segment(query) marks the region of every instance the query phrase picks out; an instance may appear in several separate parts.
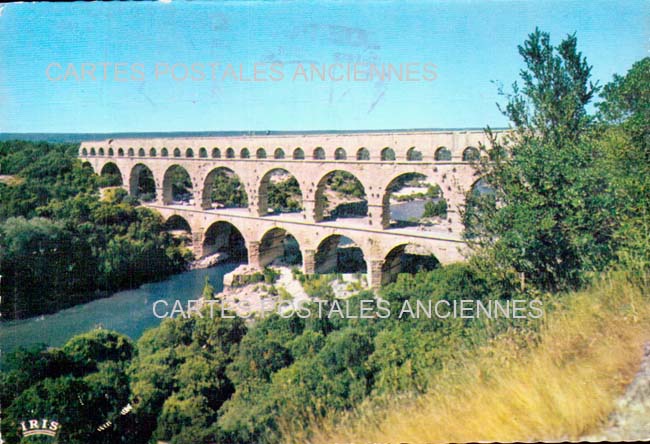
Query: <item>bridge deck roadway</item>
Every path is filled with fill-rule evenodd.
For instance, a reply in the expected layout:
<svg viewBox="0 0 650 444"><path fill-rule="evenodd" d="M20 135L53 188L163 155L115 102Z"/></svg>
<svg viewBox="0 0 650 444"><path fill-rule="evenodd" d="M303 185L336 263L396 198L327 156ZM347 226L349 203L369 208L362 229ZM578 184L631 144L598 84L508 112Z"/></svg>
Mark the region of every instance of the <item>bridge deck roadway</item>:
<svg viewBox="0 0 650 444"><path fill-rule="evenodd" d="M412 245L435 256L443 264L463 261L466 245L460 235L439 229L424 230L413 228L394 228L386 229L370 227L364 218L347 218L314 223L302 219L301 214L286 214L261 217L253 215L246 209L223 209L201 210L194 206L145 204L145 206L159 212L166 221L173 216L183 217L191 228L194 252L197 257L203 256L207 232L212 225L219 222L227 222L236 228L241 234L246 244L249 264L257 268L265 265L263 248L265 236L273 229L282 229L295 238L300 248L303 259L303 271L308 274L315 273L315 255L325 240L333 236L344 236L350 239L362 250L368 269L369 281L374 288L386 281L386 261L395 250L406 245Z"/></svg>

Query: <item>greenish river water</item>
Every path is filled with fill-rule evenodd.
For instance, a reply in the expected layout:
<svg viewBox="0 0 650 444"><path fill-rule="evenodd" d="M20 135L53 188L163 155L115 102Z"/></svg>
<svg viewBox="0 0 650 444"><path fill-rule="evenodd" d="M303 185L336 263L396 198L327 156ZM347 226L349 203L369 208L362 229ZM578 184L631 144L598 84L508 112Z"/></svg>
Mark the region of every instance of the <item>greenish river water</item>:
<svg viewBox="0 0 650 444"><path fill-rule="evenodd" d="M172 305L175 300L199 299L207 276L217 292L223 289L223 276L235 268L237 264L223 264L206 269L189 271L172 276L164 281L146 284L137 289L118 292L109 297L97 300L63 310L54 314L19 320L0 323L0 347L3 354L22 346L27 346L42 343L52 346L61 346L72 336L100 326L123 333L136 341L146 329L156 326L162 321L153 315L152 305L155 301L163 299Z"/></svg>

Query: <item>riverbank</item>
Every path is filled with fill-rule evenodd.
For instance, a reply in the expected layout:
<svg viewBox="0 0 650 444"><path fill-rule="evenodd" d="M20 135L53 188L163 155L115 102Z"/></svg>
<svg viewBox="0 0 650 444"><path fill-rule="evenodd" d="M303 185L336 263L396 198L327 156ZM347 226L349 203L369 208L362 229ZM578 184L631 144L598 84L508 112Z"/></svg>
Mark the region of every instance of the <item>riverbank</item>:
<svg viewBox="0 0 650 444"><path fill-rule="evenodd" d="M190 299L198 299L208 278L218 293L222 288L223 276L237 266L231 263L223 263L211 268L188 271L172 275L163 280L144 284L134 289L124 290L109 294L105 297L64 309L52 314L47 314L20 320L6 320L1 324L0 339L3 355L20 347L30 347L39 344L50 346L60 346L73 336L100 327L117 331L137 340L146 329L159 325L161 320L153 315L153 303L158 300L164 300L171 304L178 299L184 304Z"/></svg>
<svg viewBox="0 0 650 444"><path fill-rule="evenodd" d="M229 257L228 253L222 252L218 252L213 254L196 260L191 262L188 267L188 270L193 270L206 269L228 261Z"/></svg>
<svg viewBox="0 0 650 444"><path fill-rule="evenodd" d="M263 318L263 313L284 312L307 302L315 302L322 299L317 296L314 285L308 285L301 280L301 275L304 282L314 282L308 280L305 276L288 266L278 265L268 267L276 278L271 282L266 281L254 282L243 285L238 284L243 278L260 275L262 271L245 265L241 265L224 276L223 291L214 293L213 299L219 302L224 308L232 311L240 316L252 319L251 312ZM357 273L341 273L334 275L322 275L318 278L319 286L328 286L331 290L330 296L337 299L346 299L359 291L367 288L367 283L365 275Z"/></svg>
<svg viewBox="0 0 650 444"><path fill-rule="evenodd" d="M0 317L0 325L13 321L35 319L42 319L46 316L52 315L72 308L78 305L82 305L90 303L94 301L110 297L112 295L127 291L138 289L146 285L164 281L171 276L156 276L148 281L129 288L122 288L111 290L99 290L83 293L77 293L70 295L69 300L72 301L68 303L64 300L59 299L60 304L55 310L51 310L29 316L20 316L20 313L16 314L3 313ZM186 271L203 270L227 263L229 259L229 255L223 252L219 252L188 263ZM180 274L185 273L181 270Z"/></svg>

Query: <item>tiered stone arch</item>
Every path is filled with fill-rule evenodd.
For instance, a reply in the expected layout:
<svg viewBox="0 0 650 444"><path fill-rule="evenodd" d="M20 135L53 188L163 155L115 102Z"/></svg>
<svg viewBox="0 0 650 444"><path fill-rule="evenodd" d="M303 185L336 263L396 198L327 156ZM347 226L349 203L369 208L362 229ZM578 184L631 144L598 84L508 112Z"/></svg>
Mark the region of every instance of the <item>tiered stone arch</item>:
<svg viewBox="0 0 650 444"><path fill-rule="evenodd" d="M407 161L422 161L423 159L423 154L420 150L415 147L410 147L412 148L409 148L406 154Z"/></svg>
<svg viewBox="0 0 650 444"><path fill-rule="evenodd" d="M443 146L436 148L436 150L434 156L434 160L437 161L451 161L452 159L452 154L450 150Z"/></svg>
<svg viewBox="0 0 650 444"><path fill-rule="evenodd" d="M313 153L313 159L316 160L325 160L326 158L326 153L323 147L318 146L314 148Z"/></svg>
<svg viewBox="0 0 650 444"><path fill-rule="evenodd" d="M367 148L363 147L361 147L357 152L356 159L359 161L369 161L370 159L370 153Z"/></svg>
<svg viewBox="0 0 650 444"><path fill-rule="evenodd" d="M469 146L463 151L462 156L462 160L467 162L479 160L480 156L480 152L477 147Z"/></svg>
<svg viewBox="0 0 650 444"><path fill-rule="evenodd" d="M143 163L136 163L131 170L129 178L129 186L128 191L130 195L136 198L140 198L142 194L152 193L152 197L145 200L155 200L157 196L157 193L155 181L155 177L151 169ZM151 189L142 190L142 186L148 186L142 183L143 178L142 175L148 173L153 180L153 184L149 184Z"/></svg>
<svg viewBox="0 0 650 444"><path fill-rule="evenodd" d="M175 163L167 168L164 173L162 183L162 204L167 205L173 203L174 199L172 186L173 174L177 171L181 171L188 175L192 192L195 188L195 184L188 170L179 163Z"/></svg>
<svg viewBox="0 0 650 444"><path fill-rule="evenodd" d="M178 214L174 214L165 220L164 227L168 230L175 230L177 229L185 231L190 235L192 234L192 228L188 220L184 217Z"/></svg>
<svg viewBox="0 0 650 444"><path fill-rule="evenodd" d="M381 224L382 228L389 228L391 219L390 208L390 200L394 187L402 180L411 175L417 175L426 177L428 182L434 185L439 185L442 194L441 198L446 200L448 207L449 205L449 200L442 185L433 178L415 170L412 171L408 171L400 172L392 176L387 183L382 189L381 206L380 212L381 216ZM449 195L454 194L450 192Z"/></svg>
<svg viewBox="0 0 650 444"><path fill-rule="evenodd" d="M303 149L299 147L295 149L293 153L293 159L296 160L304 160L305 158L305 153Z"/></svg>
<svg viewBox="0 0 650 444"><path fill-rule="evenodd" d="M366 273L368 269L368 263L371 256L366 243L359 238L340 233L333 233L325 236L319 240L314 251L313 262L313 268L315 273L354 272L359 272ZM341 269L341 267L349 267L353 262L340 257L340 241L346 239L350 240L354 245L346 248L357 249L361 252L363 264L360 269Z"/></svg>
<svg viewBox="0 0 650 444"><path fill-rule="evenodd" d="M286 265L303 265L303 256L301 242L291 232L284 228L278 227L273 227L262 234L259 242L258 251L259 257L258 261L260 266L264 267L270 264L277 259L291 255L290 262ZM287 251L291 248L287 244L292 240L295 242L297 251Z"/></svg>
<svg viewBox="0 0 650 444"><path fill-rule="evenodd" d="M457 160L438 165L424 162L390 162L371 160L372 167L365 167L366 163L347 162L342 165L331 159L320 162L304 162L287 161L281 166L297 179L302 194L304 211L301 219L310 223L324 222L322 210L324 205L319 187L324 177L337 170L345 171L353 175L363 185L368 206L367 223L373 228L389 228L390 214L387 210L385 177L389 177L391 182L395 177L408 172L427 175L435 183L440 184L449 209L449 222L453 227L453 233L461 233L462 227L458 211L466 204L467 192L478 178L469 164ZM141 163L153 170L156 186L157 204L164 205L170 203L169 195L165 198L164 187L164 178L167 166L176 165L184 167L190 175L193 189L194 205L197 209L208 209L203 196L209 195L204 177L216 168L225 167L237 174L247 194L248 212L254 216L266 216L259 211L264 211L264 198L258 198L260 186L269 170L279 167L276 160L270 159L252 163L245 163L237 159L178 159L154 157L145 160L140 158L85 156L98 172L107 161L114 162L121 171L125 188L131 191L130 173L135 164ZM88 147L81 147L80 154L85 148L88 153Z"/></svg>
<svg viewBox="0 0 650 444"><path fill-rule="evenodd" d="M401 242L387 249L387 252L384 257L381 264L380 279L382 286L395 281L398 274L405 272L410 273L421 270L431 270L441 265L439 260L433 252L427 251L426 247L423 247L416 242L410 242ZM416 264L414 256L421 256L420 263ZM416 252L407 252L410 247ZM417 251L418 248L424 249L424 251Z"/></svg>
<svg viewBox="0 0 650 444"><path fill-rule="evenodd" d="M175 210L171 211L157 211L161 214L163 222L163 227L168 231L173 231L177 229L184 230L188 241L187 247L192 249L193 254L196 259L203 257L202 238L203 232L200 219L193 214Z"/></svg>
<svg viewBox="0 0 650 444"><path fill-rule="evenodd" d="M444 263L460 258L456 251L458 245L463 245L460 235L463 226L451 222L458 219L457 210L464 206L468 191L477 180L470 162L462 153L468 148L488 143L479 131L410 132L260 136L243 136L152 139L126 139L86 142L79 147L79 155L100 174L108 161L113 162L120 171L124 188L131 190L131 172L140 163L152 171L156 187L157 201L145 204L167 215L171 210L183 214L191 225L193 238L199 236L192 246L201 255L205 231L216 218L222 218L237 227L245 238L250 257L256 257L255 248L272 225L295 235L302 251L305 270L313 269L315 251L323 237L339 234L352 238L358 237L373 280L391 271L384 266L389 251L387 239L396 240L401 237L419 238L437 248L436 253ZM440 185L450 210L449 221L441 221L455 228L434 233L401 227L388 227L390 211L385 208L390 181L407 173L425 174L432 182ZM368 205L366 219L328 221L319 216L318 207L323 207L319 186L324 177L338 170L352 174L362 185ZM304 210L302 217L268 215L259 215L264 209L263 183L268 172L278 167L285 169L297 179L302 194ZM205 209L203 197L206 193L206 178L212 171L221 167L228 168L239 177L247 196L248 209ZM173 164L186 169L192 183L194 202L181 205L169 205L171 199L165 198L165 175ZM275 151L282 148L287 158L278 160ZM422 152L422 161L414 158L412 148ZM250 150L250 159L240 155L244 148ZM339 148L346 152L345 156L335 153ZM265 152L265 156L257 155L260 149Z"/></svg>
<svg viewBox="0 0 650 444"><path fill-rule="evenodd" d="M395 161L396 159L396 155L394 149L390 147L385 147L381 150L380 157L381 161Z"/></svg>
<svg viewBox="0 0 650 444"><path fill-rule="evenodd" d="M327 187L327 182L331 176L338 172L347 173L354 177L354 179L360 183L364 194L366 203L369 204L369 198L364 181L365 177L350 172L340 168L332 169L321 176L315 187L313 196L314 208L313 219L317 222L323 221L325 218L325 212L326 202L324 198L324 193ZM367 208L365 216L369 216Z"/></svg>
<svg viewBox="0 0 650 444"><path fill-rule="evenodd" d="M275 167L268 170L262 175L257 186L257 215L261 216L265 216L269 213L268 190L270 180L273 174L277 172L283 172L288 174L297 180L300 191L301 205L304 209L299 212L305 211L303 205L305 194L303 190L303 186L296 176L287 165L287 167Z"/></svg>
<svg viewBox="0 0 650 444"><path fill-rule="evenodd" d="M120 186L125 184L124 176L122 172L118 166L115 162L108 161L103 164L100 170L99 176L105 177L109 175L119 177L119 183L114 185Z"/></svg>
<svg viewBox="0 0 650 444"><path fill-rule="evenodd" d="M237 178L242 185L246 200L250 207L252 197L249 192L249 187L246 186L246 178L241 176L237 171L229 166L221 165L212 168L209 170L201 182L203 185L196 193L200 200L200 205L202 209L212 209L213 207L212 196L213 186L217 176L222 173L232 175Z"/></svg>
<svg viewBox="0 0 650 444"><path fill-rule="evenodd" d="M251 239L247 238L244 230L241 230L231 222L223 220L215 220L205 230L201 242L201 250L204 257L219 252L230 255L230 259L248 263L249 259L249 251L251 247Z"/></svg>

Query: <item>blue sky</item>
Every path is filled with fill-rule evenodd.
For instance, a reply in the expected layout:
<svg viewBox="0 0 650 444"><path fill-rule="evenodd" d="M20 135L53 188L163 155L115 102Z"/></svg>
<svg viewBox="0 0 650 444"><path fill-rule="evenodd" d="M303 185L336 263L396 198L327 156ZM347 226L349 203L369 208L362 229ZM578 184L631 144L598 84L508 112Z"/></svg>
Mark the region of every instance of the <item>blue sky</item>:
<svg viewBox="0 0 650 444"><path fill-rule="evenodd" d="M568 33L577 32L579 47L594 67L594 78L605 84L614 73L623 73L637 60L648 55L650 32L648 1L466 1L356 2L352 0L315 2L228 1L224 2L12 4L3 7L0 14L0 132L76 132L290 130L483 127L507 125L494 104L500 100L492 80L509 84L516 79L522 62L516 48L536 26L550 33L555 44ZM334 64L350 62L400 65L434 63L437 77L434 81L309 81L291 79L298 63ZM53 78L63 74L70 63L80 76L81 63L95 64L99 73L102 63L125 63L127 79L134 63L142 64L144 81L117 82L110 64L107 79L49 80L45 72L49 64L58 63L50 73ZM282 81L250 82L221 78L225 64L242 65L244 77L252 76L254 63L282 62ZM202 64L207 78L212 73L209 64L218 62L215 79L176 81L168 75L155 79L155 64Z"/></svg>

